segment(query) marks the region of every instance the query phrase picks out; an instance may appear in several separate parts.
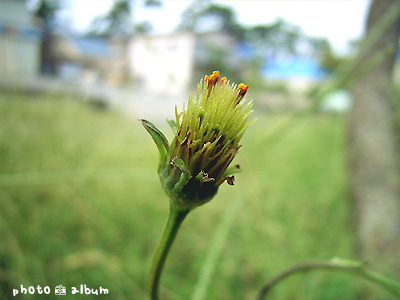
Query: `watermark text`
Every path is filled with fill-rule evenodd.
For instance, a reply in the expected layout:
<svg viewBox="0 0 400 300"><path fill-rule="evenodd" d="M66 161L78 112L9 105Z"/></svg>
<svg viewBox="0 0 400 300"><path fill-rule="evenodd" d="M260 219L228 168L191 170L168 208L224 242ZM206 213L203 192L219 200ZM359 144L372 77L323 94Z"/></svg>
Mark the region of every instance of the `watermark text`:
<svg viewBox="0 0 400 300"><path fill-rule="evenodd" d="M20 288L16 289L13 289L13 297L19 294L28 294L32 295L37 294L39 295L44 294L52 294L52 289L48 286L43 287L39 285L35 286L29 286L25 287L24 285L20 285ZM88 295L92 294L97 295L105 295L109 294L109 290L100 286L99 288L92 288L85 285L87 284L82 284L78 287L70 287L70 293L74 295L75 294ZM57 285L53 290L55 295L60 296L68 294L67 288L62 285Z"/></svg>

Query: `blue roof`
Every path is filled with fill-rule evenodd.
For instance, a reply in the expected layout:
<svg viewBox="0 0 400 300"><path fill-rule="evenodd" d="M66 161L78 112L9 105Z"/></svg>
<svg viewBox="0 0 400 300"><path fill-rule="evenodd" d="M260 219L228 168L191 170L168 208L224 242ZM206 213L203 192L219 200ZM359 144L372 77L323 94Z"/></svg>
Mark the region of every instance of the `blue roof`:
<svg viewBox="0 0 400 300"><path fill-rule="evenodd" d="M27 26L21 26L20 31L20 35L26 39L36 41L41 40L43 32L41 29L33 27Z"/></svg>
<svg viewBox="0 0 400 300"><path fill-rule="evenodd" d="M241 42L239 43L238 43L235 50L236 50L236 52L239 56L240 57L244 59L251 59L254 54L254 51L249 43L245 42Z"/></svg>
<svg viewBox="0 0 400 300"><path fill-rule="evenodd" d="M20 38L35 41L40 41L42 36L43 30L39 28L34 26L24 25L10 25L0 21L0 34L4 34L9 30L11 30L12 34L19 37Z"/></svg>
<svg viewBox="0 0 400 300"><path fill-rule="evenodd" d="M114 54L112 49L108 43L108 40L103 38L94 38L78 37L74 37L76 38L72 38L73 42L79 49L83 54L95 56L106 57L110 57Z"/></svg>
<svg viewBox="0 0 400 300"><path fill-rule="evenodd" d="M294 57L287 57L283 59L278 59L271 61L267 62L262 69L262 73L263 77L283 80L301 78L303 79L316 80L320 79L326 74L316 61L309 57Z"/></svg>

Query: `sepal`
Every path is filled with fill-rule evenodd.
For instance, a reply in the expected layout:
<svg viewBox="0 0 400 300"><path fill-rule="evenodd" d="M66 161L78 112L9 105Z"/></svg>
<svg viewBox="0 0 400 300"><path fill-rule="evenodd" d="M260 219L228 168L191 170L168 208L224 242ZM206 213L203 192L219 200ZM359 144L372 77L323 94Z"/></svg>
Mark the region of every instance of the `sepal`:
<svg viewBox="0 0 400 300"><path fill-rule="evenodd" d="M239 164L237 164L233 166L227 168L223 174L223 177L225 177L235 174L242 172L241 168L240 168Z"/></svg>
<svg viewBox="0 0 400 300"><path fill-rule="evenodd" d="M191 175L191 174L186 168L185 164L181 158L175 157L171 162L171 166L172 166L178 169L181 173L180 178L173 188L173 192L178 192L182 190L183 188L188 182L192 176Z"/></svg>
<svg viewBox="0 0 400 300"><path fill-rule="evenodd" d="M168 124L171 128L174 134L175 134L175 133L177 130L177 125L175 121L173 120L171 120L167 119L167 122Z"/></svg>
<svg viewBox="0 0 400 300"><path fill-rule="evenodd" d="M158 169L159 171L164 161L169 149L169 144L167 139L164 135L155 125L148 121L144 119L140 119L141 122L144 127L151 136L155 143L159 151L160 155L160 159Z"/></svg>

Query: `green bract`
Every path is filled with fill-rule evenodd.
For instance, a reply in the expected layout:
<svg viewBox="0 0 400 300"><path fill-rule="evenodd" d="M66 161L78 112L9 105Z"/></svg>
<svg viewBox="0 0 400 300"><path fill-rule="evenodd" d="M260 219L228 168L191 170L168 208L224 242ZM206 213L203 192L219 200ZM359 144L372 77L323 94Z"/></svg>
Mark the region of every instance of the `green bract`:
<svg viewBox="0 0 400 300"><path fill-rule="evenodd" d="M242 99L246 93L248 86L243 84L231 84L224 78L220 78L219 72L215 71L211 76L207 76L197 85L197 93L190 95L187 108L183 107L183 112L179 114L175 107L176 122L170 121L175 135L170 146L164 134L151 123L145 120L141 120L142 124L151 135L157 146L160 153L160 160L158 171L162 185L174 205L183 209L190 209L203 204L211 199L216 193L220 185L226 180L230 185L234 185L234 179L231 175L239 170L239 165L228 168L241 146L239 142L249 124L249 118L252 112L252 103L247 103Z"/></svg>

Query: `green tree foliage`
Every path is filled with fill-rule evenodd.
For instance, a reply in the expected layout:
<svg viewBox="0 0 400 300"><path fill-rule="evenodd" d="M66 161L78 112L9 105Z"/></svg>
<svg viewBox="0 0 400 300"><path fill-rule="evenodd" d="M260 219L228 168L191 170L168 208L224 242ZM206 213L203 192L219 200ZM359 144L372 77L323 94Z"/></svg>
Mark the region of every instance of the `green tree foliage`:
<svg viewBox="0 0 400 300"><path fill-rule="evenodd" d="M185 11L182 15L182 19L178 29L191 31L198 34L210 32L218 32L227 34L236 39L238 43L243 43L250 47L251 51L251 58L247 65L251 69L258 71L269 61L278 57L303 55L315 57L322 68L331 73L343 59L333 53L332 47L327 39L319 38L312 38L305 35L298 26L286 22L280 19L273 23L269 24L263 24L247 27L239 23L235 11L229 6L218 4L208 1L194 1ZM201 70L203 73L213 71L202 67L212 65L217 67L233 77L236 72L226 62L227 53L233 49L222 48L217 45L206 45L205 50L209 52L208 60L202 62Z"/></svg>
<svg viewBox="0 0 400 300"><path fill-rule="evenodd" d="M145 34L150 32L152 28L152 24L148 21L144 21L139 23L135 23L132 16L134 0L120 0L115 2L110 11L105 15L97 17L92 23L91 28L86 35L88 36L103 37L109 37L114 36L125 37L134 33ZM144 0L144 6L156 8L162 6L162 2L158 0Z"/></svg>
<svg viewBox="0 0 400 300"><path fill-rule="evenodd" d="M106 37L115 36L125 36L132 33L133 27L131 20L131 6L128 0L119 0L113 4L112 8L106 15L98 17L93 21L92 28L87 35L94 36L102 36Z"/></svg>
<svg viewBox="0 0 400 300"><path fill-rule="evenodd" d="M149 6L158 7L162 6L162 2L159 0L145 0L145 5L151 7Z"/></svg>
<svg viewBox="0 0 400 300"><path fill-rule="evenodd" d="M242 37L244 28L237 22L237 17L232 8L228 6L211 3L207 1L195 1L183 12L181 22L178 28L181 30L189 30L198 33L208 31L220 31L229 33L239 38Z"/></svg>
<svg viewBox="0 0 400 300"><path fill-rule="evenodd" d="M298 54L298 44L304 37L298 27L285 22L281 19L276 22L268 25L257 25L246 30L245 39L251 43L257 53L267 58L275 58L277 55Z"/></svg>
<svg viewBox="0 0 400 300"><path fill-rule="evenodd" d="M134 32L137 34L147 34L151 31L152 27L152 25L151 23L147 21L143 21L143 22L138 23L134 25Z"/></svg>
<svg viewBox="0 0 400 300"><path fill-rule="evenodd" d="M59 2L55 1L51 1L41 0L35 10L34 14L41 19L42 19L46 27L50 27L54 22L55 20L55 16L57 11L60 7Z"/></svg>
<svg viewBox="0 0 400 300"><path fill-rule="evenodd" d="M329 42L326 38L309 38L309 42L312 47L312 55L317 58L319 64L325 71L329 73L333 73L340 64L344 62L344 58L339 56L340 55L335 54Z"/></svg>

